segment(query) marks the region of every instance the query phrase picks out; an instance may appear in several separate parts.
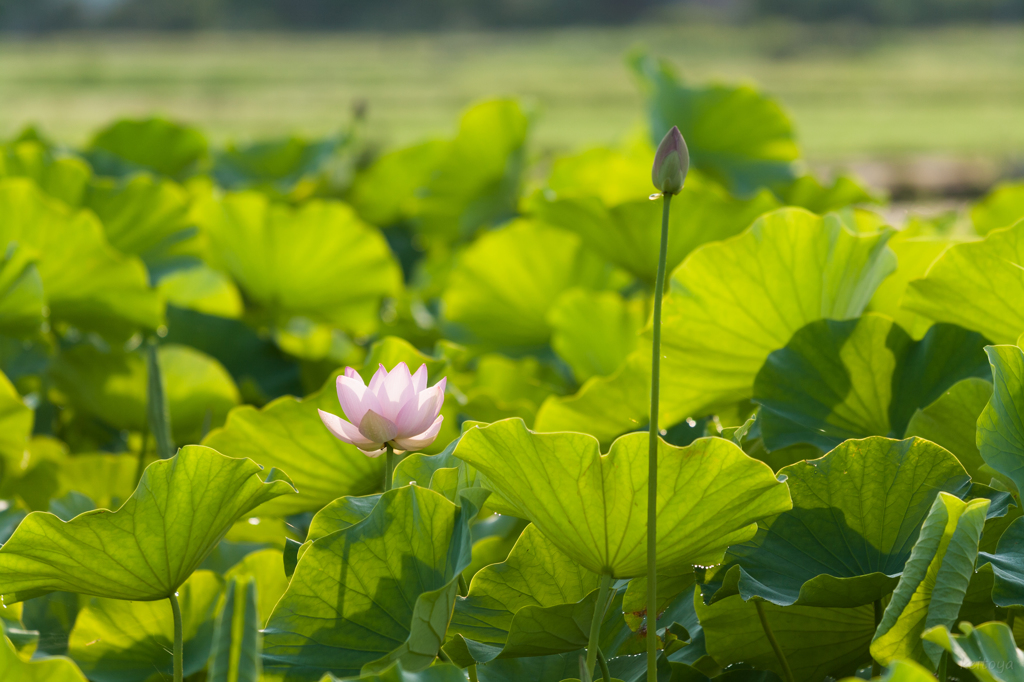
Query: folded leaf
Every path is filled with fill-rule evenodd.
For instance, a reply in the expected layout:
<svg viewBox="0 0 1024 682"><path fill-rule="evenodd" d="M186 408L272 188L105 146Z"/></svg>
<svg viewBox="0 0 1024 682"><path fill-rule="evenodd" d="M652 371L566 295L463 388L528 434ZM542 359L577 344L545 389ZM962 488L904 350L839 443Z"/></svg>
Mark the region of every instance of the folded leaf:
<svg viewBox="0 0 1024 682"><path fill-rule="evenodd" d="M991 346L986 349L992 369L994 391L990 400L978 419L977 426L977 444L981 457L989 467L1009 478L1020 490L1024 490L1024 350L1017 346Z"/></svg>

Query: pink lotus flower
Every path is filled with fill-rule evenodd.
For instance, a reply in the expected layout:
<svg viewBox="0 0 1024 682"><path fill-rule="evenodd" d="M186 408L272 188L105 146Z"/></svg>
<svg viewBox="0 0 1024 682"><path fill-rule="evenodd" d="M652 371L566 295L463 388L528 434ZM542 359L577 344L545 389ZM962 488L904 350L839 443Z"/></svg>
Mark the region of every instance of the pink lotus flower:
<svg viewBox="0 0 1024 682"><path fill-rule="evenodd" d="M401 451L422 449L434 441L438 434L443 420L439 413L444 399L446 377L427 389L427 368L424 363L413 375L404 361L400 363L389 373L382 364L366 386L355 369L346 368L345 373L337 378L337 391L340 404L348 421L322 410L317 410L325 426L339 439L355 446L371 457L376 457L383 453L385 444Z"/></svg>

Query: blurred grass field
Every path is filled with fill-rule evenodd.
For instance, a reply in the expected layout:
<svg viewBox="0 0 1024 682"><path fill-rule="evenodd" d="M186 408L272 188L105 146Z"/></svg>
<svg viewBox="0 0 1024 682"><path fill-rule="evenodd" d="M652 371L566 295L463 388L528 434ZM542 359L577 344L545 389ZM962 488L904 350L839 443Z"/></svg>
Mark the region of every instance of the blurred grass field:
<svg viewBox="0 0 1024 682"><path fill-rule="evenodd" d="M861 26L808 26L763 23L749 26L693 25L491 33L376 35L359 34L119 35L59 35L35 40L0 38L0 136L9 136L30 122L61 142L83 143L91 131L117 117L158 113L199 125L216 141L292 133L325 134L348 121L354 100L367 100L371 134L390 145L452 132L459 111L474 99L501 94L519 95L534 105L538 115L535 136L540 149L565 149L618 140L642 119L640 98L622 59L631 47L642 46L673 61L685 78L699 81L715 78L752 81L779 97L794 117L806 157L814 162L907 157L925 154L1003 160L1024 158L1024 26L938 28L925 30L874 30Z"/></svg>

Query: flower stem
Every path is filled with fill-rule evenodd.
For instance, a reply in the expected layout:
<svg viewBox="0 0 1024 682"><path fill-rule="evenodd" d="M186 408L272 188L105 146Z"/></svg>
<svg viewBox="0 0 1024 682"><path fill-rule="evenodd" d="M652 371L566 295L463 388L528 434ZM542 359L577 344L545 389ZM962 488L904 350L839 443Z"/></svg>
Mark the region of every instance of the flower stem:
<svg viewBox="0 0 1024 682"><path fill-rule="evenodd" d="M183 678L183 637L182 618L179 604L176 595L172 593L169 598L172 610L174 626L173 667L173 675L174 682L182 682Z"/></svg>
<svg viewBox="0 0 1024 682"><path fill-rule="evenodd" d="M470 682L479 682L478 678L477 669L475 664L468 667L468 675Z"/></svg>
<svg viewBox="0 0 1024 682"><path fill-rule="evenodd" d="M647 682L657 682L657 609L656 564L657 466L659 432L658 423L660 388L661 326L662 302L665 284L671 193L663 195L663 211L658 268L654 296L651 387L649 441L648 516L647 539Z"/></svg>
<svg viewBox="0 0 1024 682"><path fill-rule="evenodd" d="M609 600L609 593L612 581L612 575L602 574L599 590L591 625L587 650L586 666L592 678L594 678L601 628Z"/></svg>
<svg viewBox="0 0 1024 682"><path fill-rule="evenodd" d="M611 682L611 677L606 658L603 652L598 647L597 655L598 659L598 663L601 669L603 678L603 682Z"/></svg>
<svg viewBox="0 0 1024 682"><path fill-rule="evenodd" d="M786 658L771 629L762 605L760 600L755 599L754 604L764 632L782 668L785 682L794 682L794 678L790 667Z"/></svg>
<svg viewBox="0 0 1024 682"><path fill-rule="evenodd" d="M390 491L392 488L393 477L395 466L395 455L393 449L390 445L385 445L386 455L386 464L384 484L384 492Z"/></svg>

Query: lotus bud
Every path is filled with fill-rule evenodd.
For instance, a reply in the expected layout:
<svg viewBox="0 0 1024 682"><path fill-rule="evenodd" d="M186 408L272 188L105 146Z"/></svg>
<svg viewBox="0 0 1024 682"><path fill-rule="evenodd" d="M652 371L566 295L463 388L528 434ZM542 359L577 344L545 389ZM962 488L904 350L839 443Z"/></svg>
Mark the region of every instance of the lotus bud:
<svg viewBox="0 0 1024 682"><path fill-rule="evenodd" d="M678 128L674 125L663 139L657 149L652 171L652 181L656 188L664 194L676 194L682 189L689 164L689 156L686 144Z"/></svg>
<svg viewBox="0 0 1024 682"><path fill-rule="evenodd" d="M401 451L421 449L431 444L438 435L443 419L440 413L444 398L446 378L427 388L427 367L423 364L413 375L405 363L401 362L389 373L382 364L367 385L355 370L348 368L337 380L337 391L340 404L348 421L328 412L318 410L322 422L335 437L360 449L369 457L376 457L383 453L386 445Z"/></svg>

